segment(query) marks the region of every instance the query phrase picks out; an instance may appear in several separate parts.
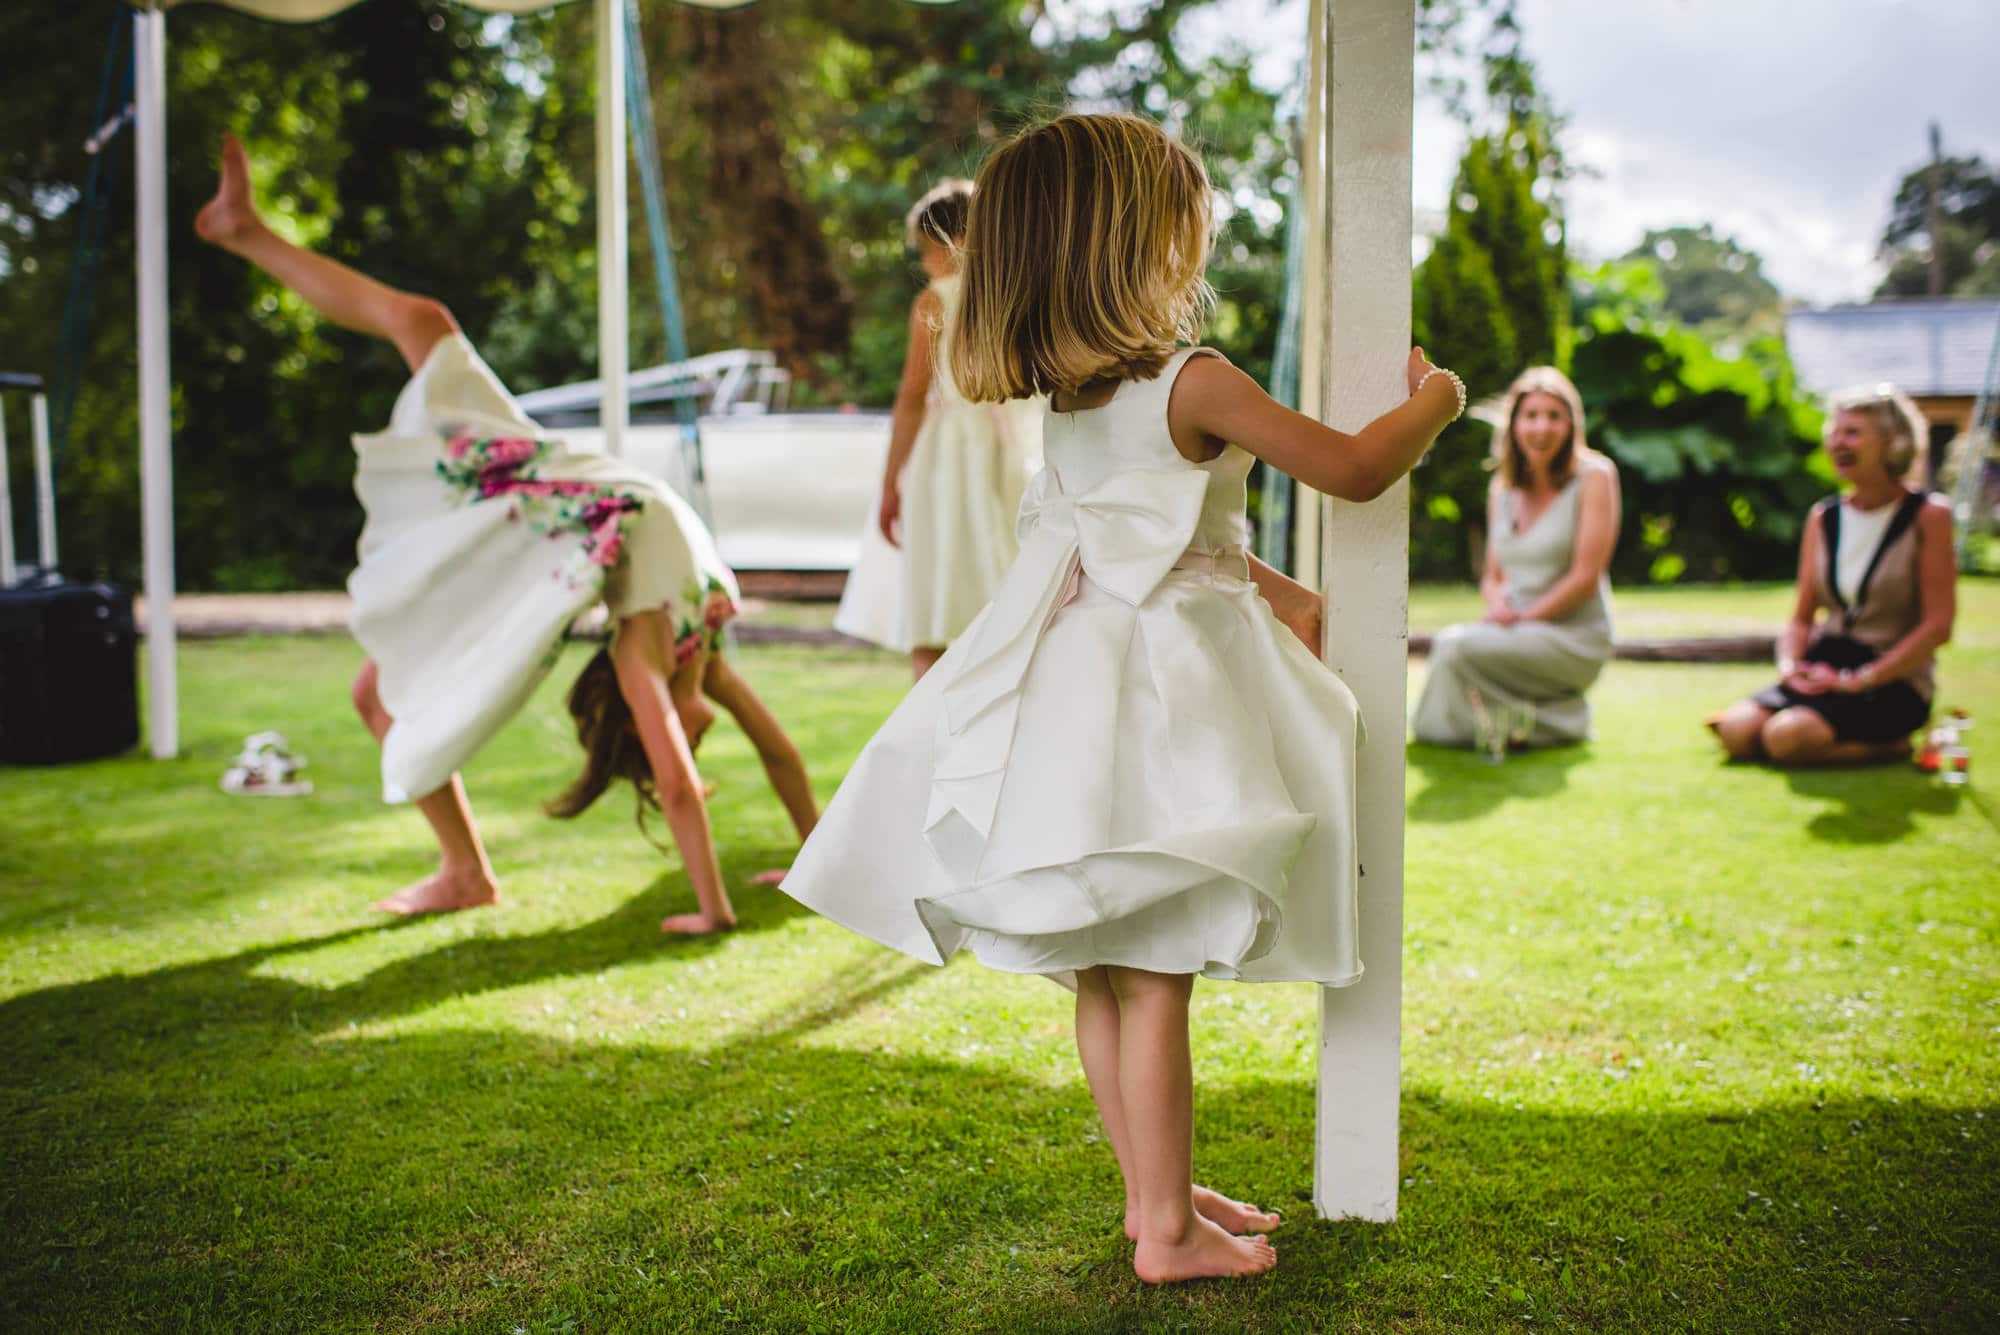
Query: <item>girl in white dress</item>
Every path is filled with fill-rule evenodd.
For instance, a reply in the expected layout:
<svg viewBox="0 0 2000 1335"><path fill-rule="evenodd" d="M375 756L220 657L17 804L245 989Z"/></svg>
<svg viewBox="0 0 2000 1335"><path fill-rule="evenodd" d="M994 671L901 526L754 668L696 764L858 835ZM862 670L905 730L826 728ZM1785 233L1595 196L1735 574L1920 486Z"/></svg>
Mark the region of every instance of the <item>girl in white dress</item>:
<svg viewBox="0 0 2000 1335"><path fill-rule="evenodd" d="M891 439L878 510L866 529L834 623L841 632L910 654L919 680L989 601L1015 555L1014 519L1039 447L1040 414L1034 404L970 404L958 390L949 370L949 339L961 289L957 256L973 191L972 182L947 179L919 200L906 219L907 236L931 281L911 306L907 355L892 417Z"/></svg>
<svg viewBox="0 0 2000 1335"><path fill-rule="evenodd" d="M354 705L382 747L383 795L391 802L415 800L441 845L440 869L375 907L407 916L497 903L499 890L456 772L522 705L556 658L570 621L601 599L612 615L613 641L587 664L568 700L587 759L583 775L548 807L552 815L574 816L620 776L633 782L641 803L661 809L686 865L699 911L665 918L662 931L701 934L734 925L693 754L720 703L744 726L803 840L818 816L801 757L768 710L717 652L721 627L736 612L737 586L700 519L670 488L603 455L572 451L541 433L476 354L444 305L385 285L276 236L257 213L243 146L225 135L219 191L196 219L197 235L265 270L336 324L393 341L413 372L384 431L356 437L356 491L368 513L351 582L354 633L369 655L353 685Z"/></svg>
<svg viewBox="0 0 2000 1335"><path fill-rule="evenodd" d="M1359 729L1353 697L1273 615L1244 550L1245 475L1259 456L1317 489L1357 501L1375 497L1412 466L1461 406L1462 389L1413 350L1407 402L1350 437L1281 406L1215 353L1190 347L1212 297L1202 277L1211 237L1210 187L1197 156L1148 121L1125 116L1069 115L1023 134L994 153L980 172L965 248L965 293L953 337L953 378L974 402L1049 394L1044 465L1021 509L1020 555L988 607L899 707L857 761L782 887L811 908L913 957L939 964L962 948L1001 970L1049 975L1075 986L1078 1053L1126 1184L1126 1226L1140 1279L1151 1282L1264 1272L1276 1255L1261 1234L1276 1218L1193 1186L1188 1004L1194 977L1345 985L1357 980L1353 755Z"/></svg>

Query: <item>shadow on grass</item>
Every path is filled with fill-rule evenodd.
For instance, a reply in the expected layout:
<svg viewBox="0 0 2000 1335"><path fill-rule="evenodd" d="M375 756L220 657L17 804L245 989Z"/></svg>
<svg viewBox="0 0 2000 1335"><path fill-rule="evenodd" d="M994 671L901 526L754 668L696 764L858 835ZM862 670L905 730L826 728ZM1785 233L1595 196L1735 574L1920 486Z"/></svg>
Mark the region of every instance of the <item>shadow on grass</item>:
<svg viewBox="0 0 2000 1335"><path fill-rule="evenodd" d="M733 1045L573 1042L502 1028L363 1036L344 1024L442 993L441 970L377 972L345 988L316 989L252 971L297 945L25 995L0 1005L0 1120L9 1171L0 1198L0 1315L8 1328L332 1329L447 1325L469 1329L1243 1329L1410 1328L1781 1329L1976 1328L1999 1303L1999 1111L1872 1099L1791 1102L1723 1116L1683 1111L1549 1112L1412 1090L1405 1102L1402 1220L1390 1228L1307 1219L1313 1109L1310 1079L1242 1082L1198 1094L1199 1158L1208 1179L1286 1210L1279 1271L1270 1281L1145 1292L1130 1277L1114 1171L1080 1081L1051 1084L998 1068L797 1042L799 1036L921 971L889 957L801 986L817 1000ZM450 965L472 981L520 977L519 963L459 944Z"/></svg>
<svg viewBox="0 0 2000 1335"><path fill-rule="evenodd" d="M1916 815L1949 816L1957 812L1965 788L1947 785L1905 763L1841 769L1805 769L1784 771L1786 782L1798 796L1839 804L1835 809L1821 811L1807 822L1807 833L1823 842L1850 845L1881 844L1906 840L1918 834Z"/></svg>
<svg viewBox="0 0 2000 1335"><path fill-rule="evenodd" d="M1481 752L1413 743L1406 749L1408 768L1421 774L1424 782L1408 806L1409 820L1441 823L1481 817L1508 801L1531 801L1555 796L1567 787L1569 770L1590 758L1586 745L1542 748L1513 754L1496 766Z"/></svg>
<svg viewBox="0 0 2000 1335"><path fill-rule="evenodd" d="M108 1042L137 1039L144 1045L185 1039L185 1030L270 1026L305 1035L412 1013L449 1000L560 977L592 974L637 960L685 961L719 949L730 934L689 936L660 934L657 922L677 905L682 877L662 875L652 886L602 917L580 925L521 935L461 937L442 942L429 951L394 960L345 985L325 987L260 975L260 968L286 958L377 933L409 931L425 920L388 918L314 938L280 943L141 975L112 974L85 982L21 995L0 1008L0 1045L14 1026L22 1034L55 1032L76 1021L105 1030ZM740 896L738 933L768 930L807 911L779 892Z"/></svg>

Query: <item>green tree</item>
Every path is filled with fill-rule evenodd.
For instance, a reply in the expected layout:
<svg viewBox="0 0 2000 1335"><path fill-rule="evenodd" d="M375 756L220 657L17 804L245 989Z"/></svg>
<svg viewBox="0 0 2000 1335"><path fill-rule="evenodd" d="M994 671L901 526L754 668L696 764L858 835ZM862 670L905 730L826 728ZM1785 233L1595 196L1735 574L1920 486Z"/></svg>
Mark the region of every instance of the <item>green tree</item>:
<svg viewBox="0 0 2000 1335"><path fill-rule="evenodd" d="M1718 236L1711 224L1648 230L1643 240L1622 258L1650 266L1659 277L1663 292L1660 309L1674 320L1717 338L1777 335L1783 330L1783 298L1778 288L1763 274L1761 258L1729 236Z"/></svg>
<svg viewBox="0 0 2000 1335"><path fill-rule="evenodd" d="M1665 583L1686 579L1782 578L1793 571L1803 519L1813 501L1833 488L1832 474L1818 447L1822 416L1796 378L1781 336L1752 337L1733 355L1723 355L1698 332L1676 323L1665 310L1666 290L1652 264L1626 260L1576 276L1577 328L1571 371L1586 407L1590 440L1619 464L1626 517L1613 563L1614 577Z"/></svg>
<svg viewBox="0 0 2000 1335"><path fill-rule="evenodd" d="M1928 295L1933 244L1941 250L1945 294L1961 296L2000 295L2000 174L1976 155L1947 157L1938 165L1940 237L1931 237L1929 215L1930 165L1918 166L1903 176L1892 199L1890 219L1884 230L1879 253L1889 268L1875 295L1881 298Z"/></svg>
<svg viewBox="0 0 2000 1335"><path fill-rule="evenodd" d="M1474 137L1465 150L1442 230L1415 276L1413 327L1420 345L1463 377L1474 401L1498 394L1527 365L1563 363L1567 348L1566 246L1555 204L1559 165L1546 127L1518 121L1504 131ZM1469 417L1451 427L1426 466L1414 475L1412 551L1417 573L1430 577L1463 578L1472 567L1484 514L1486 426Z"/></svg>

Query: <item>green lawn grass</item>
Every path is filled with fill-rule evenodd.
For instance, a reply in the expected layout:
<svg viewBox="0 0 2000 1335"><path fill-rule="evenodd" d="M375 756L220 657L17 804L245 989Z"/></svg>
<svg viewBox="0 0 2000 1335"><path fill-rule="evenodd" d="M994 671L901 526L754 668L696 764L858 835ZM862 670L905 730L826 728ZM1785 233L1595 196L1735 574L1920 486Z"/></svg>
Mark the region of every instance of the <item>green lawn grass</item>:
<svg viewBox="0 0 2000 1335"><path fill-rule="evenodd" d="M0 1318L6 1329L932 1330L1990 1330L2000 1307L2000 912L2000 826L1983 788L1947 790L1904 768L1790 775L1718 765L1696 719L1762 682L1760 669L1615 663L1598 688L1599 740L1490 767L1469 755L1414 748L1410 763L1401 1217L1389 1227L1310 1218L1315 994L1308 987L1203 985L1197 990L1198 1162L1205 1180L1286 1210L1279 1271L1265 1281L1142 1291L1117 1231L1119 1188L1069 1045L1065 993L961 961L941 971L885 953L745 880L788 855L786 826L739 734L720 726L703 756L743 930L720 940L662 941L656 920L693 902L677 863L644 843L619 797L569 824L535 814L572 772L557 675L467 775L509 899L502 910L385 926L364 905L424 869L427 842L415 813L377 803L373 752L344 705L357 650L340 640L270 639L185 645L182 759L0 772ZM826 792L904 686L896 658L862 652L748 647L741 660L794 731ZM1970 585L1942 693L2000 722L2000 586ZM247 731L281 727L311 759L319 794L298 802L224 797L214 782ZM1976 778L2000 769L2000 742L1975 734Z"/></svg>

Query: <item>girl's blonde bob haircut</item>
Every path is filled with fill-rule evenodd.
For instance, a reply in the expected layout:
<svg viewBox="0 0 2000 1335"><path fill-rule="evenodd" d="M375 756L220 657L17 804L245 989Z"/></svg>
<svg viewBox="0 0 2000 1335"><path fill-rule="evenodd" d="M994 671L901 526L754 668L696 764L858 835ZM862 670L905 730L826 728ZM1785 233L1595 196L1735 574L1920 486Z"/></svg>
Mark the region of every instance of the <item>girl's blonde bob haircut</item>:
<svg viewBox="0 0 2000 1335"><path fill-rule="evenodd" d="M1828 439L1840 414L1853 413L1868 419L1886 442L1884 464L1889 477L1900 480L1905 477L1917 458L1920 447L1928 442L1929 432L1926 422L1913 400L1892 383L1884 382L1876 385L1851 388L1832 396L1824 430Z"/></svg>
<svg viewBox="0 0 2000 1335"><path fill-rule="evenodd" d="M1563 404L1570 422L1570 434L1550 465L1550 481L1558 488L1565 487L1575 474L1578 456L1593 454L1586 440L1584 411L1579 392L1568 377L1552 366L1537 366L1522 372L1507 389L1491 448L1494 467L1504 485L1511 490L1523 486L1531 470L1515 437L1515 426L1522 403L1529 394L1539 393L1555 397Z"/></svg>
<svg viewBox="0 0 2000 1335"><path fill-rule="evenodd" d="M978 174L961 261L962 296L951 344L951 377L970 400L991 402L1076 390L1095 381L1153 378L1179 342L1195 342L1215 299L1203 276L1212 238L1211 188L1197 155L1147 119L1124 115L1072 114L1025 131L991 154Z"/></svg>

